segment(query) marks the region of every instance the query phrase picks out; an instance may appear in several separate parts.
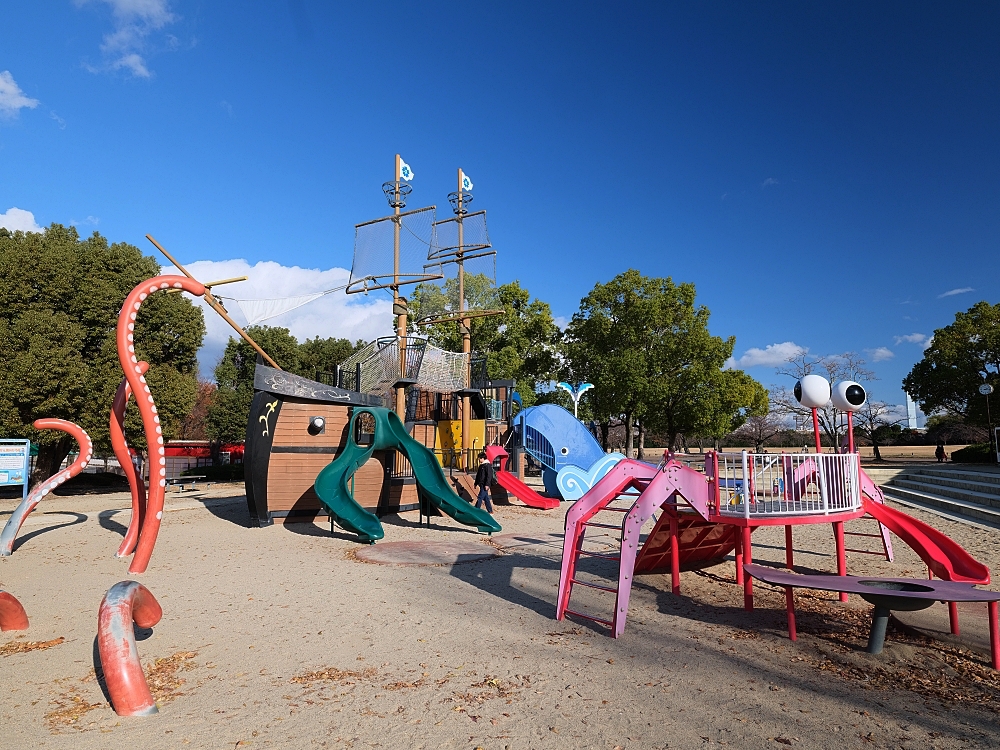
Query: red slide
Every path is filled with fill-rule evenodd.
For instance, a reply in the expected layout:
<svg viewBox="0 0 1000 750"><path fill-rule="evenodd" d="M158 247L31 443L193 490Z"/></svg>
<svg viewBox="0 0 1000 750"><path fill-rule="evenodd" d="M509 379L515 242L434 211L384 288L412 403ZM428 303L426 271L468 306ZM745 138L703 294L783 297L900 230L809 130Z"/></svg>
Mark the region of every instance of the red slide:
<svg viewBox="0 0 1000 750"><path fill-rule="evenodd" d="M898 536L918 554L935 576L943 580L963 582L986 585L991 581L988 567L977 561L959 545L937 529L891 507L871 501L867 496L864 500L865 511Z"/></svg>
<svg viewBox="0 0 1000 750"><path fill-rule="evenodd" d="M497 482L526 505L530 507L547 510L559 507L561 501L557 498L551 498L540 495L505 469L509 455L501 446L489 446L484 449L488 459L492 462L499 457L500 461L500 468L496 473Z"/></svg>

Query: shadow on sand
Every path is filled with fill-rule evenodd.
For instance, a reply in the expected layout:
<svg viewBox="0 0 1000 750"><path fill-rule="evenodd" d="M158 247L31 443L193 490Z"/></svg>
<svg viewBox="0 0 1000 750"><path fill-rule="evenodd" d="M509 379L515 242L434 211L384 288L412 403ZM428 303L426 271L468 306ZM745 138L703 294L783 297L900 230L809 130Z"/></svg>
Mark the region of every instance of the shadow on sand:
<svg viewBox="0 0 1000 750"><path fill-rule="evenodd" d="M12 548L12 552L16 551L28 541L38 536L58 529L83 523L88 519L87 515L80 513L68 511L53 511L42 515L64 515L73 516L74 520L63 523L50 525L33 531L17 538Z"/></svg>

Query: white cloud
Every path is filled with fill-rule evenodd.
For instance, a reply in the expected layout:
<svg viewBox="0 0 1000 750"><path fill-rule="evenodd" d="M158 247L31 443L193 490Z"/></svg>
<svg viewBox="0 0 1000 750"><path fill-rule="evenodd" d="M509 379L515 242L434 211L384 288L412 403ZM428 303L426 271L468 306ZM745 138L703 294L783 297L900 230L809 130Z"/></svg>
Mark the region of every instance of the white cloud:
<svg viewBox="0 0 1000 750"><path fill-rule="evenodd" d="M349 277L349 269L340 268L324 270L285 266L272 261L263 261L251 266L245 259L221 261L198 261L185 266L195 277L204 282L247 275L250 281L215 287L216 294L226 298L223 302L231 317L242 326L247 322L239 307L232 299L273 299L302 296L345 285ZM263 322L263 325L288 328L300 342L315 336L370 340L393 333L392 302L386 292L347 296L342 290L319 298L310 303ZM200 370L204 377L210 377L224 350L229 338L238 336L229 325L200 298L195 301L203 309L207 331L203 347L199 353ZM165 266L162 273L177 273L173 266Z"/></svg>
<svg viewBox="0 0 1000 750"><path fill-rule="evenodd" d="M15 117L22 108L34 109L39 104L39 100L27 97L16 82L9 71L0 71L0 117Z"/></svg>
<svg viewBox="0 0 1000 750"><path fill-rule="evenodd" d="M42 232L44 229L36 224L34 216L32 212L20 209L12 206L6 213L0 214L0 226L12 231L37 232Z"/></svg>
<svg viewBox="0 0 1000 750"><path fill-rule="evenodd" d="M886 347L878 347L874 349L867 349L865 350L869 355L874 363L891 359L895 356L893 351Z"/></svg>
<svg viewBox="0 0 1000 750"><path fill-rule="evenodd" d="M761 189L776 185L780 184L776 178L770 177L766 179L761 183Z"/></svg>
<svg viewBox="0 0 1000 750"><path fill-rule="evenodd" d="M947 297L975 291L974 288L968 287L961 288L956 288L945 292L937 296L939 299Z"/></svg>
<svg viewBox="0 0 1000 750"><path fill-rule="evenodd" d="M908 335L895 336L894 338L896 345L903 343L913 343L923 345L925 349L927 344L928 346L931 337L921 333L906 334Z"/></svg>
<svg viewBox="0 0 1000 750"><path fill-rule="evenodd" d="M75 0L78 6L96 2L100 2L110 7L114 21L114 31L104 36L100 48L107 62L103 68L87 67L92 73L104 70L125 70L135 77L148 78L152 75L143 56L147 46L147 39L153 33L176 21L178 17L169 9L169 0ZM167 48L176 48L176 38L168 37L166 44Z"/></svg>
<svg viewBox="0 0 1000 750"><path fill-rule="evenodd" d="M785 364L791 358L809 350L789 341L767 345L764 349L756 348L750 348L738 359L730 357L723 366L728 369L745 369L749 367L760 366L775 367Z"/></svg>
<svg viewBox="0 0 1000 750"><path fill-rule="evenodd" d="M569 323L571 319L564 316L554 316L553 321L560 330L565 330Z"/></svg>

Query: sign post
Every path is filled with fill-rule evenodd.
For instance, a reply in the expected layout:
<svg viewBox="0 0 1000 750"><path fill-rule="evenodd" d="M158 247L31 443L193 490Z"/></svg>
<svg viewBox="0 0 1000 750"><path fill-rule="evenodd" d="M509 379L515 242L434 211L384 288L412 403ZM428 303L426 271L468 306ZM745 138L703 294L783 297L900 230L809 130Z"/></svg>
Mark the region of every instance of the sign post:
<svg viewBox="0 0 1000 750"><path fill-rule="evenodd" d="M10 486L23 485L22 500L27 497L29 481L30 440L14 439L0 439L0 486Z"/></svg>

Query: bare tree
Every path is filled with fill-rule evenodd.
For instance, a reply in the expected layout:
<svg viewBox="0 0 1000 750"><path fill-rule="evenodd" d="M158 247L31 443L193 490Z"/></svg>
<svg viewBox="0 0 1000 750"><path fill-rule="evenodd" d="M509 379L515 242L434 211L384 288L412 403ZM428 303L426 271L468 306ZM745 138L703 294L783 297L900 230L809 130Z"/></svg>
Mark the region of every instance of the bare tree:
<svg viewBox="0 0 1000 750"><path fill-rule="evenodd" d="M746 422L734 432L732 436L753 440L755 453L762 453L765 443L786 430L787 426L781 414L773 409L768 414L761 416L754 416L748 417Z"/></svg>
<svg viewBox="0 0 1000 750"><path fill-rule="evenodd" d="M854 431L872 443L874 456L874 460L879 461L883 460L880 453L879 438L880 429L895 424L900 424L906 421L906 417L898 417L895 412L895 407L880 401L874 401L868 400L860 411L855 412L853 419Z"/></svg>
<svg viewBox="0 0 1000 750"><path fill-rule="evenodd" d="M809 374L818 374L827 378L831 385L843 380L865 382L877 379L873 372L865 367L866 361L854 352L821 357L812 357L805 351L788 359L786 365L776 370L776 374L788 376L797 380ZM770 390L773 409L782 416L793 417L798 425L811 422L812 410L799 404L791 390L785 386L772 386ZM839 446L845 430L844 424L837 411L829 401L825 406L816 410L821 428L835 446Z"/></svg>

